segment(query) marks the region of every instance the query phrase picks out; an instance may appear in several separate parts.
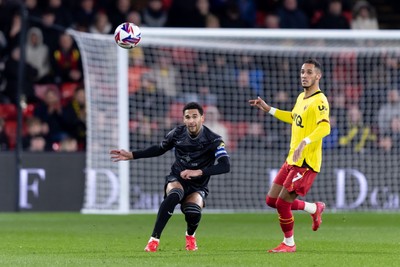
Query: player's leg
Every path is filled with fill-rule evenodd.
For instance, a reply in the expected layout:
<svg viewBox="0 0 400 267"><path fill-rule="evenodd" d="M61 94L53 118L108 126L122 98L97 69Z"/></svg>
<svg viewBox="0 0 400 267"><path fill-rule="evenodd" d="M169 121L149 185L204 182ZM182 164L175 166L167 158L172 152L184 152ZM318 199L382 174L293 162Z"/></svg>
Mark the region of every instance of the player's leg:
<svg viewBox="0 0 400 267"><path fill-rule="evenodd" d="M197 229L201 219L201 212L204 205L204 196L203 192L194 192L187 196L184 200L181 206L181 209L185 216L185 219L187 223L186 240L186 250L193 251L198 249L195 236L195 232Z"/></svg>
<svg viewBox="0 0 400 267"><path fill-rule="evenodd" d="M285 162L281 167L274 180L270 188L266 197L266 203L269 207L274 208L276 208L276 203L278 199L278 197L283 187L283 184L289 174L290 171L292 167L290 166ZM312 203L308 203L304 201L296 199L295 199L292 204L292 210L305 210L306 206L308 208L309 204L314 204Z"/></svg>
<svg viewBox="0 0 400 267"><path fill-rule="evenodd" d="M297 195L295 192L289 192L284 186L280 193L276 202L276 206L279 216L279 221L282 231L284 234L284 238L282 243L277 247L273 249L269 250L269 252L295 252L296 248L294 240L294 219L293 214L291 210L291 206L294 200L296 199Z"/></svg>
<svg viewBox="0 0 400 267"><path fill-rule="evenodd" d="M184 190L181 184L177 181L168 182L166 186L165 193L165 197L159 208L153 232L147 246L145 247L145 251L152 252L157 251L159 240L161 236L162 232L173 213L176 206L182 199L184 195Z"/></svg>

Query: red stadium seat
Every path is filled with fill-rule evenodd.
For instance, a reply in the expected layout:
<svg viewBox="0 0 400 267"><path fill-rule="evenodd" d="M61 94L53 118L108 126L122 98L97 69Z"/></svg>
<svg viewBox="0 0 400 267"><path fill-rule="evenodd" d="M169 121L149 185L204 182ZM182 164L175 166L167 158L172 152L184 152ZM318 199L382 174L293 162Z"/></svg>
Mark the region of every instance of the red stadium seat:
<svg viewBox="0 0 400 267"><path fill-rule="evenodd" d="M0 117L4 119L5 120L15 120L17 117L17 109L15 105L13 104L0 104Z"/></svg>
<svg viewBox="0 0 400 267"><path fill-rule="evenodd" d="M14 149L16 145L17 129L17 121L15 120L9 120L5 122L5 132L7 136L9 141L9 145L10 149Z"/></svg>

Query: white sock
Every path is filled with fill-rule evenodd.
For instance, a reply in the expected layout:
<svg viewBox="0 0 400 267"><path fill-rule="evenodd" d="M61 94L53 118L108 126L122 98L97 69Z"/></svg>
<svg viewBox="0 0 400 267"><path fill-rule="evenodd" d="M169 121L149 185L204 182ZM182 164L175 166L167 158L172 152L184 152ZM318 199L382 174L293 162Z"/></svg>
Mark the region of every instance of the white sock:
<svg viewBox="0 0 400 267"><path fill-rule="evenodd" d="M314 203L305 202L305 205L304 210L309 213L312 214L314 214L316 212L317 208L316 204Z"/></svg>
<svg viewBox="0 0 400 267"><path fill-rule="evenodd" d="M186 236L189 236L187 232L186 231ZM194 234L191 236L195 236L195 232Z"/></svg>
<svg viewBox="0 0 400 267"><path fill-rule="evenodd" d="M294 236L293 236L286 238L285 236L283 242L284 243L288 246L294 246L295 244L294 240Z"/></svg>
<svg viewBox="0 0 400 267"><path fill-rule="evenodd" d="M158 242L161 240L153 237L150 237L149 242L153 241L153 240Z"/></svg>

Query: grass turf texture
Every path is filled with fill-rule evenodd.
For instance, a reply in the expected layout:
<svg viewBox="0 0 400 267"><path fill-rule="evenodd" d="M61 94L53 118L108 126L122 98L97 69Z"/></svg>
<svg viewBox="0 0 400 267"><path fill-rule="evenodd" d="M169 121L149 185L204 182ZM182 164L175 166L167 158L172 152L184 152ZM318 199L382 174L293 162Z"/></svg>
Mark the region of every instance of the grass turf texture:
<svg viewBox="0 0 400 267"><path fill-rule="evenodd" d="M143 251L151 233L156 214L124 215L84 215L76 213L0 213L0 266L176 266L342 266L400 266L400 213L324 213L322 227L316 232L311 231L311 218L307 213L295 212L295 238L297 246L297 253L271 254L265 250L275 247L283 240L276 213L226 214L203 214L202 222L196 234L199 250L195 252L185 251L185 226L184 217L177 210L164 231L158 253L147 253Z"/></svg>

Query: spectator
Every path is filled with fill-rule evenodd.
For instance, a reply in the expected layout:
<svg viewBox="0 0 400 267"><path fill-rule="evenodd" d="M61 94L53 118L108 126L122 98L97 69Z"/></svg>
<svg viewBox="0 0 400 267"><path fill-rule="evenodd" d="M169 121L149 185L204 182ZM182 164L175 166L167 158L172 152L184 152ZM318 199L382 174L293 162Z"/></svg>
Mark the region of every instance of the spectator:
<svg viewBox="0 0 400 267"><path fill-rule="evenodd" d="M395 116L391 119L390 126L390 130L383 134L379 139L378 143L378 147L385 152L392 152L398 154L398 153L400 149L400 116Z"/></svg>
<svg viewBox="0 0 400 267"><path fill-rule="evenodd" d="M34 111L34 116L38 117L41 121L47 124L49 128L49 141L52 144L60 142L67 134L66 129L60 97L57 87L48 87L45 93L44 98L42 102L38 104Z"/></svg>
<svg viewBox="0 0 400 267"><path fill-rule="evenodd" d="M324 138L322 143L323 147L323 149L333 149L338 148L339 144L339 138L340 134L339 129L337 124L337 120L336 116L332 116L331 114L330 119L330 121L331 131L329 135L325 137Z"/></svg>
<svg viewBox="0 0 400 267"><path fill-rule="evenodd" d="M142 19L142 25L152 27L164 27L166 24L168 18L168 14L164 9L162 0L149 0L146 6L142 11L141 15Z"/></svg>
<svg viewBox="0 0 400 267"><path fill-rule="evenodd" d="M40 8L38 6L38 0L26 0L24 1L29 15L30 17L35 19L35 20L40 18L41 12ZM32 26L36 26L36 28L39 24L40 23L31 21L30 24Z"/></svg>
<svg viewBox="0 0 400 267"><path fill-rule="evenodd" d="M42 122L38 117L32 117L27 119L26 123L27 127L27 133L23 135L22 142L23 149L26 151L37 151L35 152L42 151L51 150L51 144L48 139L48 133L49 129L47 124Z"/></svg>
<svg viewBox="0 0 400 267"><path fill-rule="evenodd" d="M172 97L176 97L178 92L177 91L178 74L179 74L178 70L173 63L169 54L165 51L158 51L160 52L156 55L154 65L150 66L154 73L154 78L156 81L157 88L161 91L167 96Z"/></svg>
<svg viewBox="0 0 400 267"><path fill-rule="evenodd" d="M5 123L4 119L0 117L0 151L7 151L9 148L9 142L8 137L5 131Z"/></svg>
<svg viewBox="0 0 400 267"><path fill-rule="evenodd" d="M149 118L151 122L152 121L157 121L162 122L165 114L170 103L169 97L165 95L163 90L160 90L157 86L156 80L153 73L147 73L142 75L142 79L141 83L142 87L134 94L130 96L132 105L134 108L136 115L135 117L142 115Z"/></svg>
<svg viewBox="0 0 400 267"><path fill-rule="evenodd" d="M316 28L325 29L350 29L350 24L348 19L343 13L343 8L341 0L331 0L328 5L327 11L325 12L316 24Z"/></svg>
<svg viewBox="0 0 400 267"><path fill-rule="evenodd" d="M90 28L90 26L96 26L96 24L103 22L103 24L106 24L102 21L98 22L95 22L100 19L100 20L103 18L96 18L99 14L96 9L94 0L81 0L78 7L75 11L74 14L74 20L75 24L79 25L86 28Z"/></svg>
<svg viewBox="0 0 400 267"><path fill-rule="evenodd" d="M280 20L278 15L274 13L270 13L265 16L264 23L265 28L272 29L276 29L280 28Z"/></svg>
<svg viewBox="0 0 400 267"><path fill-rule="evenodd" d="M284 0L282 4L283 5L278 8L277 13L279 17L280 24L280 28L287 28L296 29L302 28L300 29L305 29L309 28L309 21L307 16L306 15L298 6L297 0Z"/></svg>
<svg viewBox="0 0 400 267"><path fill-rule="evenodd" d="M228 130L221 120L221 115L217 107L212 105L206 107L205 114L206 119L204 125L208 127L208 128L222 137L226 144L229 144L229 139L230 141Z"/></svg>
<svg viewBox="0 0 400 267"><path fill-rule="evenodd" d="M219 28L221 27L219 19L217 16L211 13L206 16L206 23L205 27L208 28Z"/></svg>
<svg viewBox="0 0 400 267"><path fill-rule="evenodd" d="M54 51L53 56L53 66L55 73L55 82L58 84L69 82L82 82L82 69L80 53L78 49L75 45L71 35L66 33L62 33L59 40L58 48Z"/></svg>
<svg viewBox="0 0 400 267"><path fill-rule="evenodd" d="M11 56L5 63L5 68L4 72L7 82L4 94L7 98L9 102L16 103L17 99L17 89L19 76L18 72L20 60L20 47L16 47L11 51ZM37 76L37 70L30 65L31 64L25 63L25 74L22 92L21 100L30 103L36 103L37 99L35 96L33 87L34 81Z"/></svg>
<svg viewBox="0 0 400 267"><path fill-rule="evenodd" d="M374 30L379 29L379 26L378 21L376 15L375 9L366 1L361 0L361 1L356 2L353 8L353 17L351 23L351 29L356 30L366 29L370 30Z"/></svg>
<svg viewBox="0 0 400 267"><path fill-rule="evenodd" d="M61 140L59 147L58 152L76 152L79 150L78 141L74 138L68 136Z"/></svg>
<svg viewBox="0 0 400 267"><path fill-rule="evenodd" d="M222 28L244 28L248 27L245 20L243 20L240 13L240 9L237 3L232 1L230 1L222 14L220 17L220 23Z"/></svg>
<svg viewBox="0 0 400 267"><path fill-rule="evenodd" d="M8 47L8 51L11 51L14 47L19 46L19 40L22 22L20 14L16 11L12 11L15 13L13 13L11 22L4 33L5 33L7 41Z"/></svg>
<svg viewBox="0 0 400 267"><path fill-rule="evenodd" d="M49 8L47 8L42 12L41 19L40 27L42 31L44 43L49 47L49 51L51 52L57 49L60 34L60 30L62 30L59 25L56 24L56 15L55 11Z"/></svg>
<svg viewBox="0 0 400 267"><path fill-rule="evenodd" d="M353 152L360 153L365 152L365 150L373 148L377 140L377 136L372 131L370 127L364 123L363 115L361 111L357 105L351 105L348 110L346 131L340 135L339 143L340 147L351 150Z"/></svg>
<svg viewBox="0 0 400 267"><path fill-rule="evenodd" d="M35 83L47 83L51 82L50 71L50 63L49 50L46 44L43 43L43 35L41 30L37 27L33 27L29 29L27 35L26 58L26 62L37 70L37 74L34 80Z"/></svg>
<svg viewBox="0 0 400 267"><path fill-rule="evenodd" d="M109 21L108 16L105 12L99 11L100 12L96 13L93 23L91 24L89 28L89 32L93 33L104 34L109 34L113 33L114 28L113 30L111 23Z"/></svg>
<svg viewBox="0 0 400 267"><path fill-rule="evenodd" d="M64 7L62 1L63 0L47 0L49 10L55 14L55 17L54 24L59 25L65 28L67 28L71 26L73 21L72 16L70 9Z"/></svg>
<svg viewBox="0 0 400 267"><path fill-rule="evenodd" d="M267 146L267 141L264 129L263 124L259 122L249 122L248 125L246 133L243 137L239 138L238 143L238 149L244 150L255 151L264 151L268 145Z"/></svg>
<svg viewBox="0 0 400 267"><path fill-rule="evenodd" d="M197 93L197 97L196 97L199 103L204 106L208 106L217 105L217 95L211 92L211 90L208 84L208 82L204 81L198 83Z"/></svg>
<svg viewBox="0 0 400 267"><path fill-rule="evenodd" d="M114 7L111 8L109 14L108 12L108 16L112 25L113 30L114 29L119 25L124 22L127 21L127 16L132 10L131 0L116 0L115 3Z"/></svg>
<svg viewBox="0 0 400 267"><path fill-rule="evenodd" d="M256 5L255 0L236 0L237 3L240 11L240 15L242 20L246 23L247 27L254 28L256 25Z"/></svg>
<svg viewBox="0 0 400 267"><path fill-rule="evenodd" d="M142 26L142 18L140 12L139 12L135 10L131 10L127 15L126 17L126 21L128 21L134 23L135 25Z"/></svg>
<svg viewBox="0 0 400 267"><path fill-rule="evenodd" d="M168 27L205 27L206 21L206 16L209 12L209 5L207 0L197 0L193 1L181 0L173 0L168 12L168 19L166 25Z"/></svg>
<svg viewBox="0 0 400 267"><path fill-rule="evenodd" d="M135 123L131 124L130 130L132 138L133 139L131 139L133 147L135 145L148 145L153 144L162 138L164 137L160 136L159 135L159 126L163 126L162 125L158 125L156 121L152 120L147 116L142 115L144 114L139 114L137 115Z"/></svg>
<svg viewBox="0 0 400 267"><path fill-rule="evenodd" d="M148 73L150 72L150 68L145 64L145 56L144 51L142 47L139 46L134 49L129 50L129 59L128 78L129 94L132 94L138 91L141 86L141 78L144 73Z"/></svg>
<svg viewBox="0 0 400 267"><path fill-rule="evenodd" d="M288 143L290 143L291 129L290 125L277 121L273 116L269 116L264 119L266 125L270 125L273 127L268 128L267 137L266 135L268 145L269 145L273 148L284 150L288 150ZM289 90L276 90L271 96L273 106L278 106L282 108L282 110L291 110L293 107L293 101L290 96Z"/></svg>
<svg viewBox="0 0 400 267"><path fill-rule="evenodd" d="M85 92L84 87L78 86L75 90L73 98L63 109L63 115L67 133L72 138L78 143L79 150L85 150L86 146L86 103Z"/></svg>
<svg viewBox="0 0 400 267"><path fill-rule="evenodd" d="M379 133L384 134L390 131L391 126L391 122L394 117L400 117L400 94L398 90L396 89L390 89L387 93L387 99L385 104L381 105L378 112L378 116L377 121L379 129Z"/></svg>

